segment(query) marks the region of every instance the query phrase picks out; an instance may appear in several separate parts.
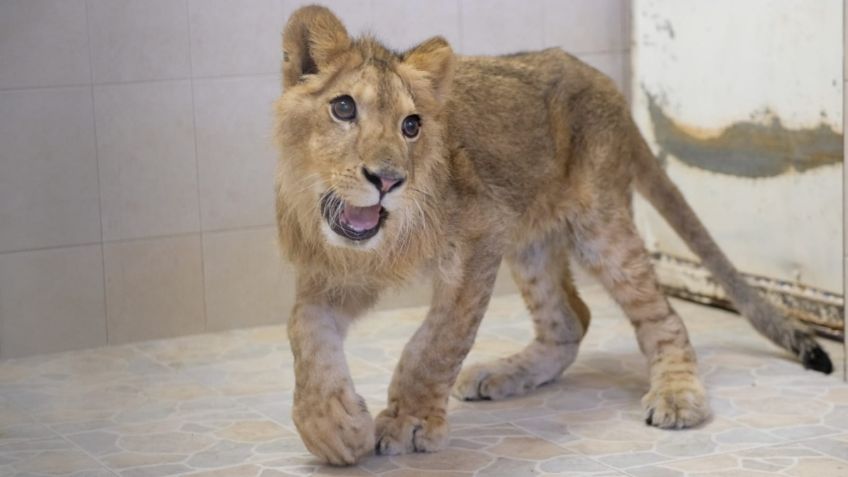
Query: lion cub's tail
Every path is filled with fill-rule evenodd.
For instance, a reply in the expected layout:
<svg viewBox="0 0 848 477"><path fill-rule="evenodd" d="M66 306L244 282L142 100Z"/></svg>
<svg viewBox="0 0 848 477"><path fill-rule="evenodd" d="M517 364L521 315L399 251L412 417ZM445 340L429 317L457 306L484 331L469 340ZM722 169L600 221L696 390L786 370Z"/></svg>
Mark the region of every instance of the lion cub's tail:
<svg viewBox="0 0 848 477"><path fill-rule="evenodd" d="M828 374L832 372L831 359L815 340L810 329L798 320L788 317L760 295L745 279L732 264L718 246L676 186L666 174L639 133L635 131L634 164L636 190L649 201L686 243L691 250L700 257L704 265L721 285L737 309L747 318L754 328L777 345L790 351L799 357L805 367Z"/></svg>

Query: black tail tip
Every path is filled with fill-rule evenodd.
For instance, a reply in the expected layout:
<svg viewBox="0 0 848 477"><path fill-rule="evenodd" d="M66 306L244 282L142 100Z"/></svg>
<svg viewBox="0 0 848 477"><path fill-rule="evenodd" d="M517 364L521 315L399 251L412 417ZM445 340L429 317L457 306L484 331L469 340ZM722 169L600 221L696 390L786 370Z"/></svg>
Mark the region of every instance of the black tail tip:
<svg viewBox="0 0 848 477"><path fill-rule="evenodd" d="M820 346L817 345L805 351L801 357L803 365L805 368L814 370L826 374L831 374L833 370L833 366L831 360L828 355Z"/></svg>

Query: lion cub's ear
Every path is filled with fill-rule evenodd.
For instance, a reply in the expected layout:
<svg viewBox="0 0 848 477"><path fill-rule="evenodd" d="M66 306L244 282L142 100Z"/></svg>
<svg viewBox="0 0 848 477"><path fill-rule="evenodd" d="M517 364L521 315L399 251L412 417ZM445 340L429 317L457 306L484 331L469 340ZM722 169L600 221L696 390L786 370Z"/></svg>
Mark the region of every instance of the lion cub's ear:
<svg viewBox="0 0 848 477"><path fill-rule="evenodd" d="M402 58L403 63L408 65L414 69L425 73L435 93L436 100L442 103L449 93L453 78L455 59L454 53L448 42L443 37L434 37L403 53Z"/></svg>
<svg viewBox="0 0 848 477"><path fill-rule="evenodd" d="M313 5L300 8L290 16L283 33L283 50L284 54L283 73L284 86L289 87L299 82L303 76L317 73L339 55L351 48L351 41L345 28L339 19L326 7Z"/></svg>

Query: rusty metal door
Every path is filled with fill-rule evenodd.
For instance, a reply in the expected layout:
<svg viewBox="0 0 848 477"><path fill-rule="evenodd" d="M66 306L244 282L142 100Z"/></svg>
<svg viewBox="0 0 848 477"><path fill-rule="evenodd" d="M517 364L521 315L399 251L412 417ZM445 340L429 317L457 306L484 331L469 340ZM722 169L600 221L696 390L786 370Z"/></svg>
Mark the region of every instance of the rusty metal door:
<svg viewBox="0 0 848 477"><path fill-rule="evenodd" d="M633 2L632 94L635 119L659 158L732 261L787 311L815 325L825 333L838 334L843 330L842 206L843 0L750 0L742 2L731 0L637 0ZM652 209L639 200L636 205L637 220L655 257L662 282L672 293L714 304L727 305L725 297L681 241Z"/></svg>

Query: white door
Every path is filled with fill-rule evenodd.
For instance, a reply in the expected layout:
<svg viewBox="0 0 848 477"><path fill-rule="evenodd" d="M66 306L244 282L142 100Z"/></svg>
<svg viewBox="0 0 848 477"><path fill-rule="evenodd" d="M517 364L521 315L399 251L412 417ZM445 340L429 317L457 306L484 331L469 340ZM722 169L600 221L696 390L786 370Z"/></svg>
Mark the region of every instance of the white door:
<svg viewBox="0 0 848 477"><path fill-rule="evenodd" d="M835 332L842 328L842 212L843 0L636 0L633 5L632 96L636 121L661 161L730 259L791 313ZM656 213L639 200L636 205L637 220L657 260L662 283L673 292L720 304L724 298L684 245Z"/></svg>

